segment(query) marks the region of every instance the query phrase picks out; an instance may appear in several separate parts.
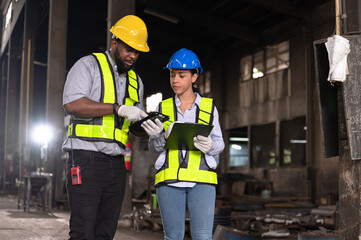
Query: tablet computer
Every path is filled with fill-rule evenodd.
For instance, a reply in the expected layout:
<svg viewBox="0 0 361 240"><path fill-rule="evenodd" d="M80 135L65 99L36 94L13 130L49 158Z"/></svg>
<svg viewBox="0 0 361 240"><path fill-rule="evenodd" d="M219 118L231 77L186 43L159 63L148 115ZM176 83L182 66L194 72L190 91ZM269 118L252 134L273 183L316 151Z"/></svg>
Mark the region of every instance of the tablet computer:
<svg viewBox="0 0 361 240"><path fill-rule="evenodd" d="M169 120L169 116L163 114L159 112L152 112L148 114L148 116L136 122L130 124L129 129L130 132L134 135L139 137L146 136L147 136L146 132L145 131L141 126L141 124L145 121L149 120L155 121L155 119L159 119L162 122Z"/></svg>
<svg viewBox="0 0 361 240"><path fill-rule="evenodd" d="M195 123L180 123L176 122L174 124L170 134L167 140L164 148L167 149L181 149L194 150L198 150L194 145L193 138L198 135L201 135L207 137L210 133L213 127L212 125L207 125Z"/></svg>

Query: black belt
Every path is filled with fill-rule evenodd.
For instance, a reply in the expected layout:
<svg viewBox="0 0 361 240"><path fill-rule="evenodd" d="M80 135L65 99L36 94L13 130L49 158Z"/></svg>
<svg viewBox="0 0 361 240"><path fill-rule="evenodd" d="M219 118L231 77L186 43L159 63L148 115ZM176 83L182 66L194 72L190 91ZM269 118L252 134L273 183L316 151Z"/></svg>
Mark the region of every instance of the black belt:
<svg viewBox="0 0 361 240"><path fill-rule="evenodd" d="M77 156L86 157L92 157L90 156L99 157L107 157L112 159L115 160L120 159L118 160L124 159L124 155L121 155L113 156L100 152L92 151L88 150L84 150L74 149L69 151L70 156L72 153L71 153L73 150L73 154Z"/></svg>

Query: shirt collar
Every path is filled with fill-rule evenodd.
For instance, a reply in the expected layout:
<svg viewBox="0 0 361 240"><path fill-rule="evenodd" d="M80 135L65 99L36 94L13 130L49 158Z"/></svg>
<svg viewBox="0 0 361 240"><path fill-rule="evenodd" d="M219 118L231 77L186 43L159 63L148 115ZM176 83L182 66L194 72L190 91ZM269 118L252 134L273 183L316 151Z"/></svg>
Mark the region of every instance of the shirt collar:
<svg viewBox="0 0 361 240"><path fill-rule="evenodd" d="M201 100L201 96L196 92L193 93L197 96L196 97L195 101L192 106L193 108L194 104L197 104L199 108ZM175 95L175 102L177 107L179 107L181 104L181 102L177 95Z"/></svg>
<svg viewBox="0 0 361 240"><path fill-rule="evenodd" d="M117 66L113 59L112 58L110 54L109 50L108 50L105 52L108 58L110 63L111 63L112 68L113 66L114 72L116 72L117 74L118 69L117 71Z"/></svg>

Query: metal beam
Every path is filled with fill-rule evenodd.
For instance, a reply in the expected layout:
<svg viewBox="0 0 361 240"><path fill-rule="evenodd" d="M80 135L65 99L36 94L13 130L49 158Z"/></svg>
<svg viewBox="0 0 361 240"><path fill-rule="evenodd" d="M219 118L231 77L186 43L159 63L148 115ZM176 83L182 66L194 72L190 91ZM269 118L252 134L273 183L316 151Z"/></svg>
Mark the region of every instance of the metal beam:
<svg viewBox="0 0 361 240"><path fill-rule="evenodd" d="M267 29L263 31L263 35L262 35L264 40L263 45L264 46L271 44L277 41L283 41L289 39L298 34L298 33L302 28L304 26L304 22L297 21L297 20L292 18L284 21Z"/></svg>
<svg viewBox="0 0 361 240"><path fill-rule="evenodd" d="M107 21L107 32L108 30L107 39L107 49L110 49L111 43L111 37L112 35L109 30L110 30L113 25L121 18L127 15L131 15L135 14L135 1L137 0L124 0L120 1L118 0L108 0ZM132 208L131 204L132 198L131 193L132 191L131 186L131 182L128 174L127 177L127 181L124 199L123 200L123 204L121 214L128 213L130 213Z"/></svg>
<svg viewBox="0 0 361 240"><path fill-rule="evenodd" d="M222 1L221 1L217 4L214 6L212 6L208 11L207 9L207 13L211 13L215 11L229 2L231 1L229 0L224 0Z"/></svg>
<svg viewBox="0 0 361 240"><path fill-rule="evenodd" d="M343 13L346 13L347 17L346 20L347 22L346 27L348 28L343 30L347 33L360 33L361 31L361 0L346 0L346 4L342 4L343 9Z"/></svg>
<svg viewBox="0 0 361 240"><path fill-rule="evenodd" d="M64 126L64 112L62 108L62 95L66 74L66 54L67 32L67 20L68 0L50 0L49 9L49 20L48 43L47 74L46 108L46 122L52 125L53 133L53 138L49 144L45 165L48 172L52 172L55 181L53 192L56 199L62 195L62 172L64 164L61 158L62 153L60 147L62 143L65 131Z"/></svg>
<svg viewBox="0 0 361 240"><path fill-rule="evenodd" d="M110 49L111 39L112 34L109 31L114 24L121 18L127 15L136 13L135 12L135 0L125 0L121 1L115 0L108 0L108 7L107 28L108 32L107 37L107 49Z"/></svg>
<svg viewBox="0 0 361 240"><path fill-rule="evenodd" d="M12 34L9 39L8 56L7 82L6 97L6 103L5 108L3 114L5 114L5 130L3 138L4 138L4 156L1 156L5 167L5 162L15 168L16 164L18 153L18 124L19 96L19 92L21 65L19 58L20 54L18 49L21 47L18 45L20 38L20 34L14 30ZM5 182L10 179L6 179L6 170L4 173L2 183L2 190L5 191L6 189ZM14 186L15 182L12 180L10 180L10 189Z"/></svg>
<svg viewBox="0 0 361 240"><path fill-rule="evenodd" d="M6 3L1 6L6 6L6 10L2 8L3 12L4 10L3 17L6 18L6 11L9 10L8 15L9 13L9 22L4 24L3 29L2 35L0 55L2 56L4 52L6 46L8 42L17 21L20 15L25 3L25 0L22 0L18 1L6 1ZM10 4L11 5L11 9L9 9Z"/></svg>
<svg viewBox="0 0 361 240"><path fill-rule="evenodd" d="M246 27L216 16L206 13L176 2L174 1L159 0L155 1L145 0L145 4L151 7L155 7L171 13L175 15L180 18L196 24L210 28L221 33L230 35L248 42L254 43L258 43L260 40L258 33Z"/></svg>
<svg viewBox="0 0 361 240"><path fill-rule="evenodd" d="M238 16L248 11L254 7L254 5L243 8L242 10L235 13L227 17L226 19L229 21ZM225 35L223 35L219 37L210 42L210 44L211 46L216 43L226 38L227 36ZM199 36L201 36L212 30L208 29L203 31L202 31L198 33L195 37L196 39ZM207 12L207 13L211 13L209 9ZM249 22L248 25L250 25ZM213 7L212 10L214 9Z"/></svg>
<svg viewBox="0 0 361 240"><path fill-rule="evenodd" d="M195 51L196 51L196 49L199 51L205 52L209 50L210 46L208 43L203 43L188 37L177 31L168 34L172 36L171 38L164 38L164 29L158 28L156 26L152 26L149 30L149 33L152 37L152 39L156 39L157 43L156 44L152 44L151 49L152 50L159 45L163 45L166 43L176 47L182 47L189 48Z"/></svg>
<svg viewBox="0 0 361 240"><path fill-rule="evenodd" d="M273 1L265 0L247 0L250 2L255 4L273 11L277 12L303 20L310 21L312 20L312 9L306 9L302 7L292 4L288 1L284 0L271 0Z"/></svg>

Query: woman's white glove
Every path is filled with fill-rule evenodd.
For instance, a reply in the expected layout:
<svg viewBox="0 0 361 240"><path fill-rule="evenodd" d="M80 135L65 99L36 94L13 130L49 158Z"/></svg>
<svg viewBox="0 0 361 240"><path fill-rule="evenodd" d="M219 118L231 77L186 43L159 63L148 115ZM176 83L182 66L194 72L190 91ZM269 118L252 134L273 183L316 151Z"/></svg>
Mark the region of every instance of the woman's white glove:
<svg viewBox="0 0 361 240"><path fill-rule="evenodd" d="M211 137L210 136L206 137L201 135L198 135L193 138L193 139L195 147L204 153L208 153L211 149L213 144L213 141Z"/></svg>
<svg viewBox="0 0 361 240"><path fill-rule="evenodd" d="M168 127L168 128L164 135L165 140L167 140L172 130L174 123L173 121Z"/></svg>
<svg viewBox="0 0 361 240"><path fill-rule="evenodd" d="M143 118L147 116L147 114L143 111L137 107L135 106L121 105L118 110L118 115L127 118L127 121L132 121L130 122L138 121Z"/></svg>
<svg viewBox="0 0 361 240"><path fill-rule="evenodd" d="M160 133L163 129L163 124L157 117L154 122L150 119L146 121L144 121L141 125L148 135L149 136L154 136Z"/></svg>

